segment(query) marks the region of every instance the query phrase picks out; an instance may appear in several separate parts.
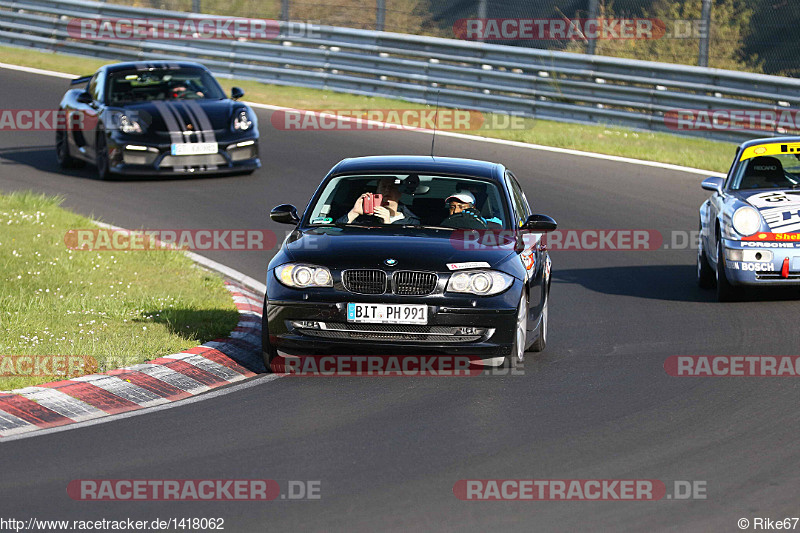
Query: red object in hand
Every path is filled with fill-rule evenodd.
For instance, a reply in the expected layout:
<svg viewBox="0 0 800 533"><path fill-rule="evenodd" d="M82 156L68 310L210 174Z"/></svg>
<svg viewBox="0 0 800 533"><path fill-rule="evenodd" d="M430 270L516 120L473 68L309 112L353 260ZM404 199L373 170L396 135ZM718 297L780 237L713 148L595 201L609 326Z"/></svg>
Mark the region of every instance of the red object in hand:
<svg viewBox="0 0 800 533"><path fill-rule="evenodd" d="M382 194L375 194L369 193L364 197L363 204L363 210L364 214L370 215L374 214L374 208L381 205L382 201Z"/></svg>

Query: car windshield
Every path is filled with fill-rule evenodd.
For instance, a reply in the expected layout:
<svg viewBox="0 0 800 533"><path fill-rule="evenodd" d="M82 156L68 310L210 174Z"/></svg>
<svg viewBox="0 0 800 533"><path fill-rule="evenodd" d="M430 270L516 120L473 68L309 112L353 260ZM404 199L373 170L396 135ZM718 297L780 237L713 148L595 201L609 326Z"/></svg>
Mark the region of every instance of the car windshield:
<svg viewBox="0 0 800 533"><path fill-rule="evenodd" d="M109 73L108 79L108 100L111 105L118 105L128 103L159 100L208 99L223 99L225 95L218 83L208 71L198 68L174 68L176 69L128 70Z"/></svg>
<svg viewBox="0 0 800 533"><path fill-rule="evenodd" d="M800 160L797 155L789 154L776 154L767 156L758 156L747 160L741 165L733 179L730 188L734 190L761 189L789 189L800 188Z"/></svg>
<svg viewBox="0 0 800 533"><path fill-rule="evenodd" d="M348 225L377 226L390 224L402 227L434 227L452 229L480 229L505 228L508 218L503 196L495 183L472 178L410 174L389 174L385 175L352 175L336 177L329 181L310 211L309 224L313 226L330 225Z"/></svg>

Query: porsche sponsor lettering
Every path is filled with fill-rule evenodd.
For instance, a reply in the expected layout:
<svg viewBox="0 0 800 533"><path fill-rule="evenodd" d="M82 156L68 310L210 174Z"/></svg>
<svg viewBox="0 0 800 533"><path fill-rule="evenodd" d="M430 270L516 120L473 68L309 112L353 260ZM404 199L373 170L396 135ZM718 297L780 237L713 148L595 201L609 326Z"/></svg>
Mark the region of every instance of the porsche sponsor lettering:
<svg viewBox="0 0 800 533"><path fill-rule="evenodd" d="M755 262L730 262L729 265L732 270L737 270L757 272L771 272L775 270L773 265L771 263Z"/></svg>
<svg viewBox="0 0 800 533"><path fill-rule="evenodd" d="M795 243L783 242L762 242L746 241L742 241L741 244L743 247L764 248L791 248L795 247Z"/></svg>

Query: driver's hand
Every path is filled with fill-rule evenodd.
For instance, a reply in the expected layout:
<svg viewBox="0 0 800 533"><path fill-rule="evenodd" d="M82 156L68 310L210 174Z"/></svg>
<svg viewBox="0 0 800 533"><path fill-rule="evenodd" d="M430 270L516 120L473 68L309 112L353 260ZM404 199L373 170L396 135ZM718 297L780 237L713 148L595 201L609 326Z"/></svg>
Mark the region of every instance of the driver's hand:
<svg viewBox="0 0 800 533"><path fill-rule="evenodd" d="M363 201L367 194L365 193L358 197L352 209L348 213L348 222L353 222L358 216L363 215Z"/></svg>
<svg viewBox="0 0 800 533"><path fill-rule="evenodd" d="M391 224L391 211L387 208L383 206L374 206L374 214L380 218L386 224Z"/></svg>

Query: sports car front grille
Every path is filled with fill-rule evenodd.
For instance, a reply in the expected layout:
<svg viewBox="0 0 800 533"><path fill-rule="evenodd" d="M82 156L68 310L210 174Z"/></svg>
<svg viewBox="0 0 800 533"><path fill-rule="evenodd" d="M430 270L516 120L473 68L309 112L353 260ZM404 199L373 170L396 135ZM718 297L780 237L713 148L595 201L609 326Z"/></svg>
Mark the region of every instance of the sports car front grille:
<svg viewBox="0 0 800 533"><path fill-rule="evenodd" d="M800 279L800 273L789 273L788 277L784 278L780 272L761 271L756 273L756 280L781 280L785 279L790 280L796 280Z"/></svg>
<svg viewBox="0 0 800 533"><path fill-rule="evenodd" d="M385 272L381 270L370 270L364 269L362 270L345 270L342 274L342 281L345 288L351 292L361 294L382 294L386 292L387 277Z"/></svg>
<svg viewBox="0 0 800 533"><path fill-rule="evenodd" d="M393 293L400 295L426 295L432 293L436 288L438 277L435 273L412 271L399 271L394 273L392 278L393 286Z"/></svg>
<svg viewBox="0 0 800 533"><path fill-rule="evenodd" d="M192 167L218 165L226 165L226 160L222 154L209 154L207 155L188 155L176 156L168 155L163 158L160 164L160 167L181 167L185 166Z"/></svg>
<svg viewBox="0 0 800 533"><path fill-rule="evenodd" d="M491 334L493 330L480 327L465 327L413 325L367 324L355 323L319 323L322 328L302 328L295 326L296 330L303 335L321 338L345 340L350 339L379 341L383 340L394 341L406 341L418 343L456 343L475 342Z"/></svg>

